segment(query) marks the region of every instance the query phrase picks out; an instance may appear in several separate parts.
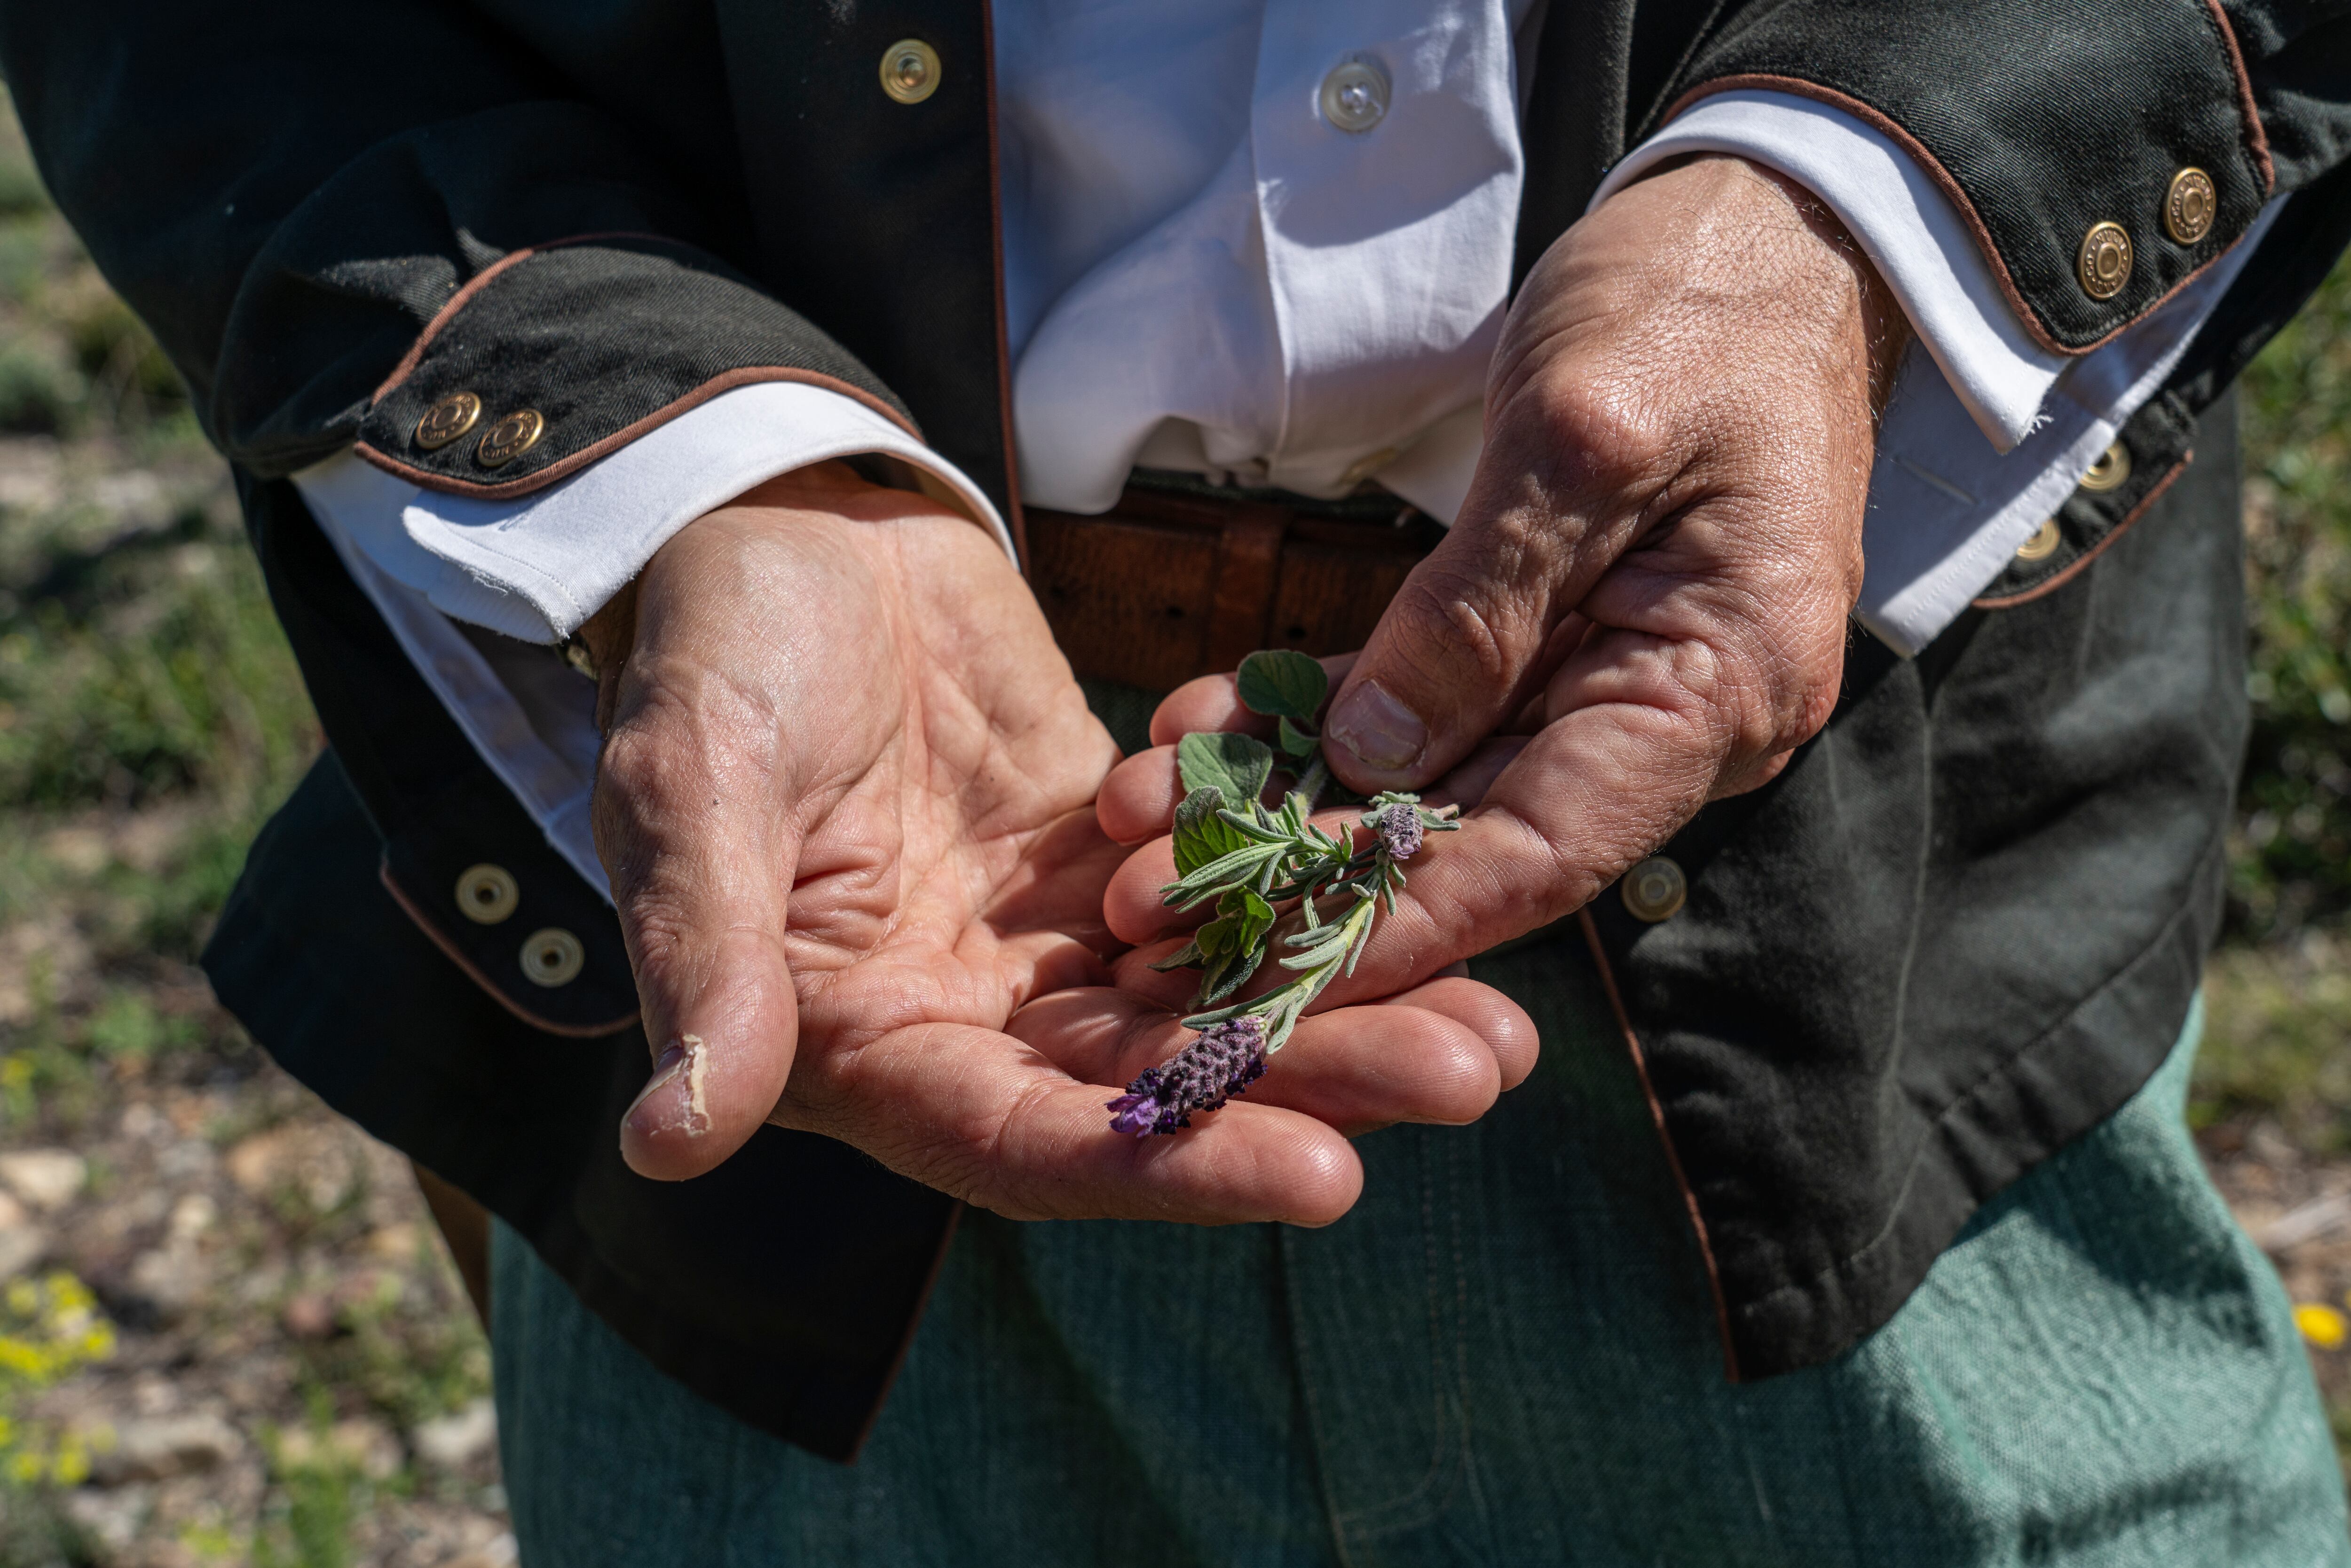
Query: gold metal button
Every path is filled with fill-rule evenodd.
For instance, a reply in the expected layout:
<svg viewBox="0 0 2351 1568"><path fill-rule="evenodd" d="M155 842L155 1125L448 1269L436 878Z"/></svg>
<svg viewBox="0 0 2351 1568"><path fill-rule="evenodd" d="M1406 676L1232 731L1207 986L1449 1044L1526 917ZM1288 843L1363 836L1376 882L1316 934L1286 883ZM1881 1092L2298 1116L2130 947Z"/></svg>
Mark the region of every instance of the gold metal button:
<svg viewBox="0 0 2351 1568"><path fill-rule="evenodd" d="M2132 461L2128 449L2117 441L2104 451L2094 462L2078 483L2082 489L2095 493L2116 490L2127 481L2132 472Z"/></svg>
<svg viewBox="0 0 2351 1568"><path fill-rule="evenodd" d="M2018 559L2030 562L2043 560L2055 553L2062 540L2058 521L2053 517L2045 518L2032 537L2016 549L2015 555Z"/></svg>
<svg viewBox="0 0 2351 1568"><path fill-rule="evenodd" d="M910 37L893 44L883 52L879 71L883 92L896 102L912 105L924 101L936 91L943 69L938 53L928 44Z"/></svg>
<svg viewBox="0 0 2351 1568"><path fill-rule="evenodd" d="M1626 873L1620 884L1620 896L1629 913L1644 922L1656 923L1670 918L1683 907L1687 895L1687 880L1681 868L1670 858L1660 855L1643 860Z"/></svg>
<svg viewBox="0 0 2351 1568"><path fill-rule="evenodd" d="M2084 238L2078 258L2079 284L2093 299L2106 300L2120 293L2129 280L2133 265L2133 248L2128 234L2119 224L2104 220L2090 228Z"/></svg>
<svg viewBox="0 0 2351 1568"><path fill-rule="evenodd" d="M516 878L504 867L487 862L466 868L456 883L456 901L461 913L472 921L485 925L499 924L512 915L519 904L519 887Z"/></svg>
<svg viewBox="0 0 2351 1568"><path fill-rule="evenodd" d="M483 407L480 399L471 392L459 392L436 402L420 420L414 433L414 444L424 451L437 450L453 443L472 430L480 418Z"/></svg>
<svg viewBox="0 0 2351 1568"><path fill-rule="evenodd" d="M1335 128L1355 135L1368 131L1379 123L1389 108L1390 88L1386 74L1373 61L1358 58L1341 62L1324 78L1320 89L1319 102L1322 116Z"/></svg>
<svg viewBox="0 0 2351 1568"><path fill-rule="evenodd" d="M549 988L563 986L578 977L584 966L584 946L576 936L563 928L549 927L535 932L526 939L519 952L519 961L526 977L537 984Z"/></svg>
<svg viewBox="0 0 2351 1568"><path fill-rule="evenodd" d="M476 459L483 466L495 467L503 465L533 447L544 434L547 423L537 410L522 409L501 417L483 438L475 453Z"/></svg>
<svg viewBox="0 0 2351 1568"><path fill-rule="evenodd" d="M2217 216L2218 194L2211 178L2202 170L2192 166L2180 169L2171 180L2164 207L2164 225L2172 239L2183 245L2194 245L2210 232Z"/></svg>

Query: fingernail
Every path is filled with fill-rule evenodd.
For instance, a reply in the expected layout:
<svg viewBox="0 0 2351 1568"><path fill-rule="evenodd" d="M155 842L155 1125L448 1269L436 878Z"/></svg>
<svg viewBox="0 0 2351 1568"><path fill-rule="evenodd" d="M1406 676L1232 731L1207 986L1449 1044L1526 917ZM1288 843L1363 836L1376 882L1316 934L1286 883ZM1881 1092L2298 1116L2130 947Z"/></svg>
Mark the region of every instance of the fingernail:
<svg viewBox="0 0 2351 1568"><path fill-rule="evenodd" d="M1386 769L1403 768L1417 759L1426 747L1427 728L1420 718L1374 681L1367 680L1355 686L1334 709L1326 725L1325 735L1345 747L1367 766Z"/></svg>
<svg viewBox="0 0 2351 1568"><path fill-rule="evenodd" d="M676 1128L695 1138L708 1131L705 1081L707 1060L701 1037L684 1033L664 1049L655 1061L651 1076L624 1115L624 1127L643 1135Z"/></svg>

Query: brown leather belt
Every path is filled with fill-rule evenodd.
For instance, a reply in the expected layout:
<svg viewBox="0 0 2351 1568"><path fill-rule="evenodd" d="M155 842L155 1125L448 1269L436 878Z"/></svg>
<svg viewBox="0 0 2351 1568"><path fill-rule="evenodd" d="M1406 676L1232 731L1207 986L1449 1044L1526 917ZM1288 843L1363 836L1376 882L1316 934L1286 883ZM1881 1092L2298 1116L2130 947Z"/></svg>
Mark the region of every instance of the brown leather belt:
<svg viewBox="0 0 2351 1568"><path fill-rule="evenodd" d="M1207 485L1178 491L1136 485L1106 515L1083 516L1031 508L1025 513L1030 581L1056 638L1077 674L1163 692L1200 674L1231 670L1251 651L1280 646L1322 655L1361 647L1405 576L1444 533L1439 525L1399 501L1320 503L1264 493L1218 494Z"/></svg>

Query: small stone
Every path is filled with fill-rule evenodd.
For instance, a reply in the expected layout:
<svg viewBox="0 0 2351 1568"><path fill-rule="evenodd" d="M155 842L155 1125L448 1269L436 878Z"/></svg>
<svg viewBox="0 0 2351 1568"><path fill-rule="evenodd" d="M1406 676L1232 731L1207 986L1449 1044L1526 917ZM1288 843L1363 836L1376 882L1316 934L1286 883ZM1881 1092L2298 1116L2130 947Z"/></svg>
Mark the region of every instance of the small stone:
<svg viewBox="0 0 2351 1568"><path fill-rule="evenodd" d="M328 1127L292 1123L243 1139L229 1151L224 1162L232 1179L252 1197L266 1199L286 1191L297 1194L315 1211L324 1213L335 1207L350 1191L357 1177L350 1154Z"/></svg>
<svg viewBox="0 0 2351 1568"><path fill-rule="evenodd" d="M218 1218L217 1204L207 1195L200 1192L183 1195L173 1207L169 1222L169 1236L174 1243L190 1243L212 1228Z"/></svg>
<svg viewBox="0 0 2351 1568"><path fill-rule="evenodd" d="M245 1448L243 1438L224 1420L214 1414L135 1419L117 1427L113 1447L92 1456L92 1477L100 1486L117 1486L127 1482L159 1480L176 1476L208 1472L235 1458Z"/></svg>
<svg viewBox="0 0 2351 1568"><path fill-rule="evenodd" d="M62 1492L61 1506L68 1520L113 1553L122 1552L133 1543L153 1504L152 1488L140 1484L129 1484L115 1490L78 1488Z"/></svg>
<svg viewBox="0 0 2351 1568"><path fill-rule="evenodd" d="M518 1546L511 1532L504 1532L485 1544L442 1561L435 1568L512 1568L518 1561Z"/></svg>
<svg viewBox="0 0 2351 1568"><path fill-rule="evenodd" d="M412 1443L420 1458L444 1470L460 1470L494 1449L496 1439L496 1420L494 1402L484 1396L455 1412L421 1424L411 1432Z"/></svg>
<svg viewBox="0 0 2351 1568"><path fill-rule="evenodd" d="M30 1224L0 1229L0 1281L6 1281L30 1272L41 1263L50 1251L52 1238L47 1230Z"/></svg>
<svg viewBox="0 0 2351 1568"><path fill-rule="evenodd" d="M43 1211L57 1209L78 1195L87 1182L87 1165L80 1155L64 1149L33 1149L0 1154L0 1180L26 1203Z"/></svg>
<svg viewBox="0 0 2351 1568"><path fill-rule="evenodd" d="M383 1423L363 1416L336 1422L320 1441L319 1435L307 1428L286 1431L278 1437L277 1461L280 1471L348 1468L374 1481L389 1479L402 1469L406 1456L397 1436Z"/></svg>
<svg viewBox="0 0 2351 1568"><path fill-rule="evenodd" d="M172 1319L193 1305L210 1283L210 1272L202 1255L187 1244L172 1244L145 1252L133 1260L126 1276L129 1286L164 1319Z"/></svg>
<svg viewBox="0 0 2351 1568"><path fill-rule="evenodd" d="M47 1231L32 1221L24 1207L15 1198L0 1191L0 1281L29 1271L41 1262L50 1249L52 1239Z"/></svg>
<svg viewBox="0 0 2351 1568"><path fill-rule="evenodd" d="M417 1226L411 1221L398 1221L380 1228L371 1232L365 1240L365 1249L370 1255L382 1261L400 1264L413 1263L416 1258L420 1237Z"/></svg>
<svg viewBox="0 0 2351 1568"><path fill-rule="evenodd" d="M281 1313L281 1321L287 1333L298 1339L322 1340L332 1336L337 1328L335 1305L326 1294L305 1291L287 1301Z"/></svg>

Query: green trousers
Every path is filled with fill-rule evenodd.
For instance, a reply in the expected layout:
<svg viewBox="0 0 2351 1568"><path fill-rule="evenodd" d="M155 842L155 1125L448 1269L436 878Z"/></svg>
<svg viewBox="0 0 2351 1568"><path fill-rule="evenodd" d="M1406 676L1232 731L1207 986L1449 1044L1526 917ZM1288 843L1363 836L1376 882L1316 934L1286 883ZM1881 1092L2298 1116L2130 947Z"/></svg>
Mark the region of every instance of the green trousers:
<svg viewBox="0 0 2351 1568"><path fill-rule="evenodd" d="M2210 1186L2181 1121L2197 1022L2151 1083L2107 1123L2035 1169L1984 1207L1891 1323L1833 1364L1743 1386L1726 1382L1700 1260L1638 1087L1581 945L1548 943L1481 963L1482 976L1528 1004L1544 1040L1538 1072L1472 1128L1396 1127L1363 1140L1368 1186L1356 1210L1326 1230L966 1219L890 1404L853 1469L820 1461L742 1426L666 1380L589 1313L509 1231L495 1240L494 1341L507 1484L528 1568L752 1564L997 1565L1750 1564L1923 1568L1942 1564L2273 1565L2351 1564L2341 1476L2280 1283Z"/></svg>

